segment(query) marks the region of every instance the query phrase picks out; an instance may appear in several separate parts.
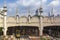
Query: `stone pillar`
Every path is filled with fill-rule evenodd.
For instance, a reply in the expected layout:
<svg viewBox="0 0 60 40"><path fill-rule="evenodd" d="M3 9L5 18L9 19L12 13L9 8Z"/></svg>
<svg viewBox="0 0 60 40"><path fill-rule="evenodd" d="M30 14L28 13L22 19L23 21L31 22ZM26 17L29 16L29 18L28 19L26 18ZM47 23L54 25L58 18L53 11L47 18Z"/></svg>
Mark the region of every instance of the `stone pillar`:
<svg viewBox="0 0 60 40"><path fill-rule="evenodd" d="M43 22L42 17L43 17L42 14L43 13L42 6L39 8L39 13L40 13L39 17L40 15L39 20L39 26L40 36L44 35L43 34L43 25L42 20Z"/></svg>
<svg viewBox="0 0 60 40"><path fill-rule="evenodd" d="M50 13L51 15L51 23L54 23L54 8L52 8Z"/></svg>
<svg viewBox="0 0 60 40"><path fill-rule="evenodd" d="M19 23L19 15L18 8L16 8L16 23Z"/></svg>
<svg viewBox="0 0 60 40"><path fill-rule="evenodd" d="M6 36L7 32L6 34L7 30L6 19L7 12L4 12L4 36Z"/></svg>
<svg viewBox="0 0 60 40"><path fill-rule="evenodd" d="M19 23L19 16L17 14L16 19L16 23Z"/></svg>
<svg viewBox="0 0 60 40"><path fill-rule="evenodd" d="M43 34L43 27L42 23L43 25L42 20L42 16L40 16L40 22L39 26L40 25L39 29L40 33L40 36L44 35Z"/></svg>
<svg viewBox="0 0 60 40"><path fill-rule="evenodd" d="M3 8L3 12L4 24L4 36L6 36L7 32L6 34L7 31L7 27L6 22L7 18L6 20L7 12L7 8L6 3L5 1Z"/></svg>
<svg viewBox="0 0 60 40"><path fill-rule="evenodd" d="M32 16L28 15L28 21L30 24L31 17Z"/></svg>
<svg viewBox="0 0 60 40"><path fill-rule="evenodd" d="M31 19L30 10L30 6L27 10L28 14L28 22L29 24Z"/></svg>

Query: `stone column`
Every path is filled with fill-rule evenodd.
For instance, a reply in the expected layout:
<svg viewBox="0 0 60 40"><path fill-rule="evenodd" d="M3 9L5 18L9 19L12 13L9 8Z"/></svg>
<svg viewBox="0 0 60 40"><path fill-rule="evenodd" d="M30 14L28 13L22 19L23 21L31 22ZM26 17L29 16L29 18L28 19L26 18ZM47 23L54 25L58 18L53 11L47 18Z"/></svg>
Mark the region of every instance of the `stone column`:
<svg viewBox="0 0 60 40"><path fill-rule="evenodd" d="M16 10L16 23L19 23L19 12L17 11L19 11L17 7Z"/></svg>
<svg viewBox="0 0 60 40"><path fill-rule="evenodd" d="M4 12L4 36L6 36L7 32L6 34L7 30L6 19L7 12Z"/></svg>
<svg viewBox="0 0 60 40"><path fill-rule="evenodd" d="M40 27L39 30L40 32L40 36L44 35L43 34L43 29L42 20L42 16L40 16L40 25L39 23Z"/></svg>
<svg viewBox="0 0 60 40"><path fill-rule="evenodd" d="M28 22L30 23L31 16L29 14L28 17Z"/></svg>
<svg viewBox="0 0 60 40"><path fill-rule="evenodd" d="M39 26L40 36L44 35L43 34L43 25L42 20L43 22L42 17L43 17L42 14L43 13L42 6L39 8L39 14L40 12L39 19Z"/></svg>
<svg viewBox="0 0 60 40"><path fill-rule="evenodd" d="M4 36L6 36L7 32L6 34L7 31L7 27L6 22L7 18L6 20L7 12L7 6L5 1L4 3L3 9L3 13L4 23Z"/></svg>

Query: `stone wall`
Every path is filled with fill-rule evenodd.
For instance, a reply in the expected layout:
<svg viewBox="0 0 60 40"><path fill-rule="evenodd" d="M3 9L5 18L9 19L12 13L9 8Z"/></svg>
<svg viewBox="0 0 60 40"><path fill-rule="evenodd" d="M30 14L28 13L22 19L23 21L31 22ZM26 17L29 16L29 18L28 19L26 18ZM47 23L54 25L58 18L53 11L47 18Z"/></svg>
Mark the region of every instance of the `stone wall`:
<svg viewBox="0 0 60 40"><path fill-rule="evenodd" d="M38 26L38 28L40 24L39 23L39 17L35 16L32 16L30 20L30 22L28 22L28 17L24 16L19 17L18 23L16 23L16 16L8 16L7 19L7 27L14 26ZM50 17L45 16L45 18L44 16L42 20L43 22L43 26L47 26L56 25L60 25L60 17L54 17L53 19ZM0 27L3 27L3 18L0 18Z"/></svg>

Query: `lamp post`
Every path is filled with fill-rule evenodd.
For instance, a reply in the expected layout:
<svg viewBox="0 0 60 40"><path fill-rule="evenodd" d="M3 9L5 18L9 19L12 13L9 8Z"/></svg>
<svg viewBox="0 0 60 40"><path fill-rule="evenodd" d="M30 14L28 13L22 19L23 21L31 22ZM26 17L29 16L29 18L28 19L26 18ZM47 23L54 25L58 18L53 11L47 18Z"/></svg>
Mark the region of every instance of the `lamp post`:
<svg viewBox="0 0 60 40"><path fill-rule="evenodd" d="M43 11L42 4L42 0L41 0L41 4L39 10L39 24L40 28L39 26L40 36L44 35L43 34L43 27L42 23L43 25L42 20L42 15Z"/></svg>
<svg viewBox="0 0 60 40"><path fill-rule="evenodd" d="M40 18L39 23L40 27L39 28L40 32L40 36L44 35L43 34L43 30L42 21L42 12L43 14L42 8L39 9L40 15L39 20Z"/></svg>
<svg viewBox="0 0 60 40"><path fill-rule="evenodd" d="M4 5L3 9L0 13L1 16L2 14L3 18L3 22L4 30L3 28L4 34L4 36L6 36L7 26L6 25L6 21L7 9L6 5Z"/></svg>
<svg viewBox="0 0 60 40"><path fill-rule="evenodd" d="M3 15L4 19L4 35L6 35L7 29L6 22L7 10L5 6L3 10L4 12L4 17Z"/></svg>

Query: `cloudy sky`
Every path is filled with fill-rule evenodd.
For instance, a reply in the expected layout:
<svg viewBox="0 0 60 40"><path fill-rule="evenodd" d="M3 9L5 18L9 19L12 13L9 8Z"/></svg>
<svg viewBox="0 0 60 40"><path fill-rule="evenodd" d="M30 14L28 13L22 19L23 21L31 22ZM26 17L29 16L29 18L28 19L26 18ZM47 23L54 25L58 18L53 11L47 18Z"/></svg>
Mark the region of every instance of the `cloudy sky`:
<svg viewBox="0 0 60 40"><path fill-rule="evenodd" d="M15 15L16 13L16 8L18 8L19 12L20 17L21 16L24 15L28 15L28 10L30 10L30 14L33 15L34 15L36 10L40 7L41 3L41 0L0 0L0 8L2 8L4 4L4 1L6 1L8 11L7 14L10 15ZM42 0L43 12L44 10L43 15L48 15L49 11L53 8L54 8L54 15L56 15L60 13L60 0Z"/></svg>

